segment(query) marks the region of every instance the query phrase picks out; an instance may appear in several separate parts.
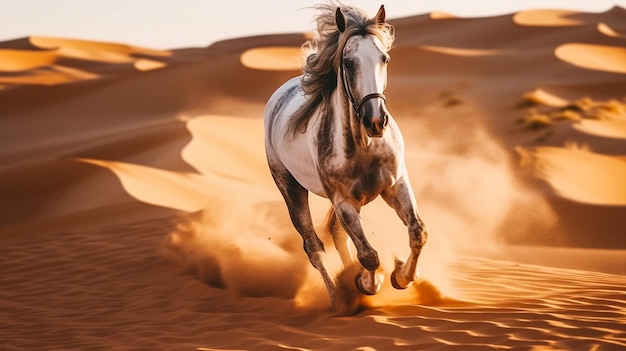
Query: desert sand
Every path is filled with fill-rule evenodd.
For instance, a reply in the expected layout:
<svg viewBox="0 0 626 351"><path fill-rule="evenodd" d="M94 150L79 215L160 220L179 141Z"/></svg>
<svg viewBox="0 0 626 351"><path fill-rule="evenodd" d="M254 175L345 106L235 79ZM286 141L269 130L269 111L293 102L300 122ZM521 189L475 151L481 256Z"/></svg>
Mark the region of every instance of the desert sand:
<svg viewBox="0 0 626 351"><path fill-rule="evenodd" d="M461 18L442 12L390 20L398 33L389 68L387 104L404 133L409 171L422 216L431 233L420 263L421 280L405 291L395 291L387 281L395 259L408 253L406 230L390 208L378 200L365 207L361 216L373 247L379 251L386 280L380 295L360 298L361 308L355 316L335 316L318 273L310 265L265 163L262 114L265 102L281 83L301 73L301 46L309 32L223 40L204 48L157 50L125 44L36 36L0 42L0 348L6 350L109 350L114 349L197 350L626 350L626 10L616 7L604 13L582 13L564 10L531 10L497 17ZM313 216L322 225L328 201L311 195ZM342 278L338 257L329 238L324 236L331 265Z"/></svg>

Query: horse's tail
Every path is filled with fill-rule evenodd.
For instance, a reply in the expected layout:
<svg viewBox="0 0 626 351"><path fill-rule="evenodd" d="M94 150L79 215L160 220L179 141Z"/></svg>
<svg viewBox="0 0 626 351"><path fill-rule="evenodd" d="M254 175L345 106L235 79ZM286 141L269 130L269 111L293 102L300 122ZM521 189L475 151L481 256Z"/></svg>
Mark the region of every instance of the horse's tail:
<svg viewBox="0 0 626 351"><path fill-rule="evenodd" d="M349 246L348 241L349 241L348 234L344 228L339 221L333 206L331 206L326 217L324 230L330 234L333 240L335 246L341 258L344 267L348 267L349 265L353 263L353 259L351 255Z"/></svg>
<svg viewBox="0 0 626 351"><path fill-rule="evenodd" d="M324 230L333 238L335 238L338 230L343 230L337 220L337 217L335 211L334 206L331 205L326 216L325 221Z"/></svg>

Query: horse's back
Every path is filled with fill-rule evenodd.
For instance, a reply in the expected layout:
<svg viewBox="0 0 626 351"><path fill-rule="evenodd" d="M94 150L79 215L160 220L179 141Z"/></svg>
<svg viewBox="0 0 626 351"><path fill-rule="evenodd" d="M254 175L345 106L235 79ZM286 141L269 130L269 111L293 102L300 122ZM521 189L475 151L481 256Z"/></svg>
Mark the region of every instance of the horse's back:
<svg viewBox="0 0 626 351"><path fill-rule="evenodd" d="M266 104L264 115L264 121L267 146L274 146L275 143L279 143L281 139L284 139L288 129L289 118L297 109L301 104L300 100L304 100L301 87L300 77L294 77L283 84L275 91Z"/></svg>

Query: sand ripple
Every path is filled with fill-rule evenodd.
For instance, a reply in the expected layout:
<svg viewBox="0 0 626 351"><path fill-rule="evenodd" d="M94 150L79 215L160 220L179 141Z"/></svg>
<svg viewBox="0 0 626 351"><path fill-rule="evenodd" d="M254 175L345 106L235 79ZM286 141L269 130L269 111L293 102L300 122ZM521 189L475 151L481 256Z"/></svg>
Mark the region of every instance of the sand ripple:
<svg viewBox="0 0 626 351"><path fill-rule="evenodd" d="M617 350L626 347L626 336L622 328L626 323L626 293L623 289L624 277L583 271L557 269L466 257L451 265L455 283L463 293L465 301L432 306L409 303L365 310L353 317L331 317L326 310L296 308L290 299L264 297L258 298L236 297L228 290L209 287L190 275L181 275L159 260L155 249L168 232L174 229L177 219L170 217L85 231L57 233L50 236L2 237L0 275L0 335L6 349L112 349L117 348L150 349L249 350L283 349L294 350L502 350L563 350Z"/></svg>

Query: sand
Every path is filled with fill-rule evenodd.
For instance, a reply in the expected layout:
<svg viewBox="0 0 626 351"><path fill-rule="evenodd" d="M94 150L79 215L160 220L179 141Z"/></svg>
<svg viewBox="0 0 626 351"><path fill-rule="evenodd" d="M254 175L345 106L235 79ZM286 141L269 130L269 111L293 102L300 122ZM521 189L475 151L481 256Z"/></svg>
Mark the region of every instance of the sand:
<svg viewBox="0 0 626 351"><path fill-rule="evenodd" d="M156 50L125 44L35 36L0 43L0 340L3 349L333 350L619 350L626 348L626 180L626 67L623 59L626 10L618 7L603 13L580 13L564 10L531 10L509 15L471 19L436 13L391 20L398 34L390 65L387 103L405 135L408 167L422 216L429 226L430 238L420 262L421 280L405 291L394 290L388 282L394 259L408 253L406 231L391 209L378 199L363 209L362 220L370 241L379 252L386 280L380 295L359 298L361 307L355 316L338 316L332 311L320 277L310 265L265 163L262 112L269 95L284 81L300 73L300 46L308 34L289 34L233 39L202 48ZM315 222L321 225L329 205L325 199L310 197ZM338 275L342 269L330 238L323 234L331 267Z"/></svg>

